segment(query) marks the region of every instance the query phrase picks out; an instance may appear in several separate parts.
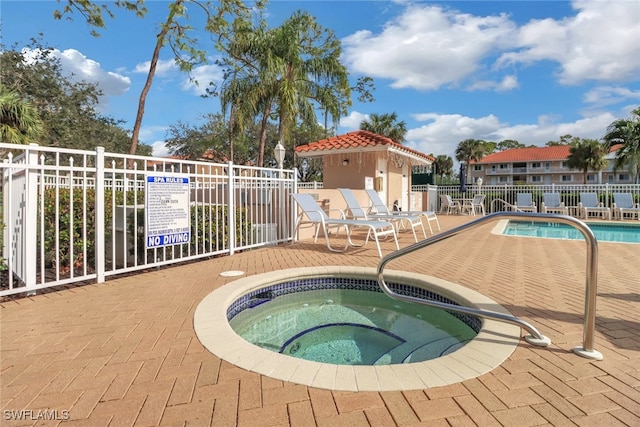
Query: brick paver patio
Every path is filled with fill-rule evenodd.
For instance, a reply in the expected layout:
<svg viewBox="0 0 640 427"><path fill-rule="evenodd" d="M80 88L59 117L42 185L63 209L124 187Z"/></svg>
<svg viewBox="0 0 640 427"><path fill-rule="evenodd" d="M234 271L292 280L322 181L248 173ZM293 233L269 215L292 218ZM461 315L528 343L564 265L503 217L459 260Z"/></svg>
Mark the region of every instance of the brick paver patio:
<svg viewBox="0 0 640 427"><path fill-rule="evenodd" d="M276 380L234 367L208 352L198 341L193 328L193 314L200 301L213 290L235 279L220 277L222 271L240 270L249 275L293 267L335 265L376 266L379 260L373 244L343 254L329 253L324 245L307 241L256 250L195 263L1 303L0 357L2 425L173 426L392 426L396 425L463 426L531 426L535 425L640 426L640 251L638 245L600 243L596 338L596 349L604 354L604 361L590 361L574 354L572 348L582 344L586 247L584 242L498 236L490 233L494 223L440 242L390 264L389 268L424 273L467 286L499 302L512 313L530 322L553 341L549 348L532 347L522 339L516 351L500 367L480 377L444 387L402 392L334 392ZM469 219L465 217L441 216L441 224L445 230ZM413 241L404 233L402 247ZM384 242L386 253L392 247Z"/></svg>

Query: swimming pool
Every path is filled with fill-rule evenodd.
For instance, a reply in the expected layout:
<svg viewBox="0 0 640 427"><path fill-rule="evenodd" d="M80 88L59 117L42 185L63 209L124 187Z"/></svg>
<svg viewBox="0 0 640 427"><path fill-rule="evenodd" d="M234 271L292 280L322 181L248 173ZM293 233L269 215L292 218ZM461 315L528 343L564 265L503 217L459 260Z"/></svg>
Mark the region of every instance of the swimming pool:
<svg viewBox="0 0 640 427"><path fill-rule="evenodd" d="M501 234L514 236L527 237L534 237L560 239L582 240L585 238L578 229L565 224L513 220L509 220L500 225L502 229ZM620 224L589 222L587 224L594 234L597 240L601 242L634 243L640 243L640 224Z"/></svg>

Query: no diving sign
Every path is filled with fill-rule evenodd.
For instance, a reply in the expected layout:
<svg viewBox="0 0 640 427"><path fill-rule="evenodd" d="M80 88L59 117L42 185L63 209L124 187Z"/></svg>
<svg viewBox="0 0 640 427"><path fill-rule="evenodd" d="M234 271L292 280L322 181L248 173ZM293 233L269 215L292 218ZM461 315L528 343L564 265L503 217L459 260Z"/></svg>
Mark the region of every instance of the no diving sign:
<svg viewBox="0 0 640 427"><path fill-rule="evenodd" d="M145 223L146 233L145 238L146 248L154 248L190 242L190 192L189 177L170 174L162 174L160 175L147 175L146 179L145 204L146 219Z"/></svg>

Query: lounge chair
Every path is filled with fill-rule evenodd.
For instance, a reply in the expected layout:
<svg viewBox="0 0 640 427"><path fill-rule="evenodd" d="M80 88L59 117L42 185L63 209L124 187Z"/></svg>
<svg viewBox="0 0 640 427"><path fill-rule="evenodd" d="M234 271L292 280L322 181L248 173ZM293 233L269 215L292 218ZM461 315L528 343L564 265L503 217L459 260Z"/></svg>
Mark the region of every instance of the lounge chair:
<svg viewBox="0 0 640 427"><path fill-rule="evenodd" d="M559 193L543 193L543 201L541 205L541 213L556 213L561 214L568 215L568 209L560 199Z"/></svg>
<svg viewBox="0 0 640 427"><path fill-rule="evenodd" d="M373 220L383 220L395 223L397 232L400 226L409 226L414 236L414 239L417 243L418 239L415 230L417 228L421 228L425 239L427 236L421 218L417 216L385 214L374 214L368 213L366 209L361 206L352 190L344 188L340 188L339 190L347 205L345 216L348 219Z"/></svg>
<svg viewBox="0 0 640 427"><path fill-rule="evenodd" d="M480 214L485 215L485 211L484 204L485 195L480 194L476 194L472 200L469 203L462 206L462 212L465 213L465 212L475 216L476 214Z"/></svg>
<svg viewBox="0 0 640 427"><path fill-rule="evenodd" d="M371 202L370 212L388 215L423 216L425 219L432 235L434 234L430 223L434 221L439 231L441 230L436 213L432 211L391 211L385 204L380 197L377 191L373 189L368 189L366 192Z"/></svg>
<svg viewBox="0 0 640 427"><path fill-rule="evenodd" d="M614 202L612 206L613 217L618 219L623 220L626 214L630 214L631 220L635 217L640 221L640 203L634 203L632 193L613 193Z"/></svg>
<svg viewBox="0 0 640 427"><path fill-rule="evenodd" d="M457 213L461 213L461 205L458 201L453 201L450 195L440 194L440 212L442 213L446 212L448 214Z"/></svg>
<svg viewBox="0 0 640 427"><path fill-rule="evenodd" d="M535 203L532 199L532 193L516 193L516 202L514 205L514 210L521 212L537 212L537 207Z"/></svg>
<svg viewBox="0 0 640 427"><path fill-rule="evenodd" d="M339 219L330 218L327 214L317 203L310 194L291 194L301 211L296 219L293 242L297 240L299 227L303 224L310 224L316 227L314 239L314 243L317 242L318 234L322 230L329 250L336 252L344 252L349 246L356 247L364 246L368 241L372 235L376 243L379 256L382 257L382 253L379 241L379 237L393 236L397 250L399 247L395 228L393 224L389 222L376 220L368 221L344 219L344 212ZM329 238L329 229L339 229L344 227L346 234L346 243L344 248L340 249L336 249L331 246ZM354 228L366 228L368 231L364 243L359 245L354 243L351 238L351 234Z"/></svg>
<svg viewBox="0 0 640 427"><path fill-rule="evenodd" d="M602 217L604 219L611 219L611 212L610 208L603 205L603 203L599 202L598 197L596 193L580 193L580 200L578 208L579 210L579 215L585 219L589 218L590 214L595 214Z"/></svg>

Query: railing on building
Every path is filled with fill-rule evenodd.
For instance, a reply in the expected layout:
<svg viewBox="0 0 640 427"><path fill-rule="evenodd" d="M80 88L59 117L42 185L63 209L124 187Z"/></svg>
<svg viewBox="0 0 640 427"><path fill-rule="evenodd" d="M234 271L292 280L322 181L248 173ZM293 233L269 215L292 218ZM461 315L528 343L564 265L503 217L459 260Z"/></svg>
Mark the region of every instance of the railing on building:
<svg viewBox="0 0 640 427"><path fill-rule="evenodd" d="M313 182L302 182L298 181L298 188L301 189L323 189L323 182L311 181Z"/></svg>
<svg viewBox="0 0 640 427"><path fill-rule="evenodd" d="M231 255L236 251L288 241L292 238L293 208L290 193L295 191L297 183L295 171L193 161L184 161L104 152L102 148L92 151L40 147L36 145L22 146L0 143L0 150L8 155L0 165L2 173L2 221L4 225L1 266L7 268L6 283L0 283L0 296L26 292L33 293L39 289L86 281L104 282L105 277L164 265L223 255ZM189 178L190 242L147 250L145 242L145 201L146 177L150 174L177 174Z"/></svg>

